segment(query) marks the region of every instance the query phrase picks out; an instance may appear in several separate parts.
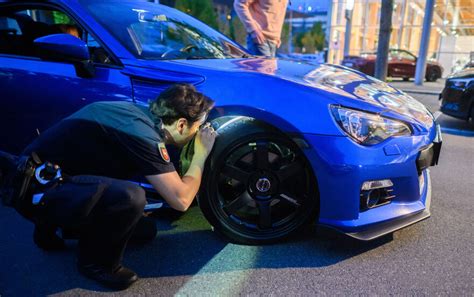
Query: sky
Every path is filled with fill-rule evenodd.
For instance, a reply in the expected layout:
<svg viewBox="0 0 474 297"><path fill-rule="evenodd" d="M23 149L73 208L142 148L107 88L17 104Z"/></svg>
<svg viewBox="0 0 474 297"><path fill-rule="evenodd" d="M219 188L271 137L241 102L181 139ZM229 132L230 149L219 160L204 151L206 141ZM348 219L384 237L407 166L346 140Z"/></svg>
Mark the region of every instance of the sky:
<svg viewBox="0 0 474 297"><path fill-rule="evenodd" d="M303 10L306 5L306 10L310 9L313 11L327 11L330 3L331 3L331 0L290 0L291 4L290 8L297 11L300 6Z"/></svg>

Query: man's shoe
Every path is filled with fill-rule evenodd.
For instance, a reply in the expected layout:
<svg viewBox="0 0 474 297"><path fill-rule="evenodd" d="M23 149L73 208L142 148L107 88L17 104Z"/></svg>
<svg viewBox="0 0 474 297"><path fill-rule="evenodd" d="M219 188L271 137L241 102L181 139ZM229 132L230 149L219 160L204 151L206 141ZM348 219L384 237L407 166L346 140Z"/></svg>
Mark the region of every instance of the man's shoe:
<svg viewBox="0 0 474 297"><path fill-rule="evenodd" d="M42 249L49 251L57 251L67 249L64 240L59 237L56 233L56 228L47 228L40 225L35 225L33 236L33 240L36 245Z"/></svg>
<svg viewBox="0 0 474 297"><path fill-rule="evenodd" d="M131 270L122 266L115 269L108 269L101 265L95 264L84 264L78 263L78 269L80 273L89 278L94 280L107 287L118 290L122 290L126 289L131 285L138 280L137 274Z"/></svg>

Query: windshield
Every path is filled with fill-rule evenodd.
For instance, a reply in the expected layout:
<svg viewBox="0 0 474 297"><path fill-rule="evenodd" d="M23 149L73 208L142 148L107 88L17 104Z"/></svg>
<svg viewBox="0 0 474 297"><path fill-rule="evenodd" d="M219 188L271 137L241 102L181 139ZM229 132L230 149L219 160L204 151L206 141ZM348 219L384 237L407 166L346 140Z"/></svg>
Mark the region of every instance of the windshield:
<svg viewBox="0 0 474 297"><path fill-rule="evenodd" d="M140 2L112 1L99 1L83 0L82 2L91 15L125 46L128 50L138 58L145 59L214 59L239 58L247 56L246 50L228 38L199 21L174 9L165 6L152 3Z"/></svg>

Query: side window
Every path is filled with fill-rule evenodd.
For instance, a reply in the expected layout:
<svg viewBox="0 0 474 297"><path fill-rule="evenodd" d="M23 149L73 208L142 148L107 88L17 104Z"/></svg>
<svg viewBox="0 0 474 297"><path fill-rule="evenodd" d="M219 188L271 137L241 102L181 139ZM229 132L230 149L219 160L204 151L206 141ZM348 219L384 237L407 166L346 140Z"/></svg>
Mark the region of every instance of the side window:
<svg viewBox="0 0 474 297"><path fill-rule="evenodd" d="M35 39L43 36L60 33L69 34L85 41L88 45L93 62L103 64L112 64L111 59L105 50L84 30L74 20L64 13L57 10L46 8L36 8L32 7L27 9L23 8L8 8L0 9L0 53L24 56L37 56L33 43Z"/></svg>
<svg viewBox="0 0 474 297"><path fill-rule="evenodd" d="M404 59L412 61L415 61L415 57L410 54L406 52L400 52L400 56L403 60Z"/></svg>
<svg viewBox="0 0 474 297"><path fill-rule="evenodd" d="M395 51L391 50L393 51L389 51L389 60L394 60L398 59L398 53L399 52Z"/></svg>
<svg viewBox="0 0 474 297"><path fill-rule="evenodd" d="M89 49L90 55L91 55L91 59L94 63L103 64L113 64L112 60L110 56L104 48L96 41L92 35L86 33L85 36L86 43Z"/></svg>
<svg viewBox="0 0 474 297"><path fill-rule="evenodd" d="M15 18L0 15L0 53L15 54L16 49L22 47L21 42L22 37L23 33L18 23Z"/></svg>

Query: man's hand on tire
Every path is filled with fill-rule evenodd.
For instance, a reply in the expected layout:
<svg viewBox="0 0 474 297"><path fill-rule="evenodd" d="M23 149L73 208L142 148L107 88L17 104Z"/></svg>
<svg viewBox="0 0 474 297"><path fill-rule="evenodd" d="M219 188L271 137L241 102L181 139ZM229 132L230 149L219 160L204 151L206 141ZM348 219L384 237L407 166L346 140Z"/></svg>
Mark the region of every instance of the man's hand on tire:
<svg viewBox="0 0 474 297"><path fill-rule="evenodd" d="M194 145L194 155L200 157L207 158L212 150L213 146L214 146L215 140L217 133L213 128L210 123L207 123L198 131Z"/></svg>

